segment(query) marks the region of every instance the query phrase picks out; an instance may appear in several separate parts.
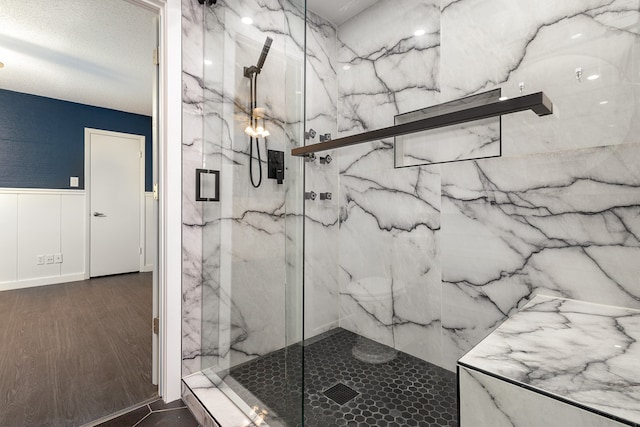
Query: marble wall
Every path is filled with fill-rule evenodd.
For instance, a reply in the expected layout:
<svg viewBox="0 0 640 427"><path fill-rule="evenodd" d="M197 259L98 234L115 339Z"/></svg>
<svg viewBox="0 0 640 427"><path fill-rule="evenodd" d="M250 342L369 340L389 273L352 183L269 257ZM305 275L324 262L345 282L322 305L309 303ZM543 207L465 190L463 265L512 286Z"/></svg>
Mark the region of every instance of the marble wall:
<svg viewBox="0 0 640 427"><path fill-rule="evenodd" d="M324 288L315 274L305 274L305 287L320 291L326 304L306 302L305 319L313 319L314 333L335 322L334 300L339 300L338 325L453 370L457 359L537 292L631 307L640 305L637 263L640 189L634 165L639 154L638 55L640 4L637 0L543 2L459 0L382 0L339 26L313 21L314 28L325 28L323 42L309 48L313 58L330 51L335 30L336 60L315 81L324 83L329 95L337 84L336 123L339 136L392 125L394 115L497 88L507 97L544 90L554 103L555 115L541 118L527 111L502 118L502 158L395 169L392 138L332 152L338 171L313 164L307 167L308 189L338 188L337 206L307 202L308 222L305 244L316 251L304 260L309 269L325 271ZM424 135L423 143L439 142L433 135ZM331 119L334 112L332 103L322 119ZM307 115L312 124L320 114Z"/></svg>
<svg viewBox="0 0 640 427"><path fill-rule="evenodd" d="M305 205L305 233L312 238L305 239L304 303L305 337L310 337L339 326L338 262L338 197L339 191L338 164L335 151L320 153L315 161L305 161L305 191L319 194L328 192L332 194L331 200L306 200ZM307 11L307 31L306 86L305 100L306 104L306 129L315 131L317 136L306 135L306 143L318 142L321 135L330 134L335 137L337 130L337 108L338 94L336 53L337 49L336 27L311 11ZM332 162L321 161L319 157L332 156Z"/></svg>
<svg viewBox="0 0 640 427"><path fill-rule="evenodd" d="M382 0L339 26L308 12L307 57L303 57L304 12L287 1L222 1L206 11L194 0L183 0L183 186L183 351L185 374L213 364L235 364L286 345L290 302L302 297L284 285L299 283L289 267L300 264L301 215L289 201L307 191L333 194L330 200L305 201L304 320L306 338L339 325L452 370L462 354L537 292L634 307L640 304L636 262L640 236L638 164L639 0L598 0L531 3L507 0ZM524 93L545 91L555 104L554 116L542 118L525 111L502 119L502 158L394 169L393 139L330 152L333 162L306 161L303 181L298 158L290 161L284 188L267 179L259 190L250 186L248 172L248 142L243 133L247 90L241 67L255 62L267 34L275 40L263 71L259 96L270 112L270 148L286 151L301 141L299 100L305 95L306 127L318 133L305 143L318 142L320 133L341 136L391 125L398 114L497 88L509 98ZM195 167L221 169L222 203L194 202ZM240 18L252 14L254 25L241 24ZM474 141L484 134L481 127L470 132ZM423 135L418 142L440 141L432 135ZM306 66L306 88L302 88L302 64Z"/></svg>
<svg viewBox="0 0 640 427"><path fill-rule="evenodd" d="M287 153L301 141L302 118L303 44L304 12L296 2L280 1L220 1L214 6L205 8L195 0L183 0L183 169L183 371L185 375L211 366L228 367L283 347L286 341L285 312L288 243L294 245L297 239L295 221L301 217L287 201L297 184L291 177L297 174L296 164ZM265 108L265 127L272 135L259 141L262 159L259 165L254 145L254 181L257 185L262 168L262 184L254 189L249 173L250 153L249 137L243 131L249 123L249 79L244 76L244 67L256 65L267 36L274 40L258 79L258 107ZM195 202L195 168L220 170L220 202ZM267 178L266 149L284 151L287 166L284 185ZM242 23L243 17L252 17L253 24Z"/></svg>
<svg viewBox="0 0 640 427"><path fill-rule="evenodd" d="M394 169L393 140L385 140L342 150L339 154L340 192L339 268L340 326L429 360L440 360L441 302L440 267L438 260L440 178L437 170L424 168ZM338 126L341 135L393 125L393 116L440 102L440 57L441 53L440 10L439 1L407 0L396 2L382 0L338 27L338 79L339 83ZM412 36L418 28L425 32L421 37Z"/></svg>
<svg viewBox="0 0 640 427"><path fill-rule="evenodd" d="M203 204L195 201L195 169L202 167L204 113L204 97L203 34L204 10L196 1L182 0L182 41L183 69L182 76L183 98L182 114L183 132L182 147L183 185L182 208L182 287L183 291L182 312L182 342L183 374L200 371L202 307L202 266Z"/></svg>

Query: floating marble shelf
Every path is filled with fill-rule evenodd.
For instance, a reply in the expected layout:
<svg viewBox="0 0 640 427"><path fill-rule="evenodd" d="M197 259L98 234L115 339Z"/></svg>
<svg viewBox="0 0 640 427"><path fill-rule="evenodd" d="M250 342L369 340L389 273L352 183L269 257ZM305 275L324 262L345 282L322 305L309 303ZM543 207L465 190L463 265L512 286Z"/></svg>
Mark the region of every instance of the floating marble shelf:
<svg viewBox="0 0 640 427"><path fill-rule="evenodd" d="M461 102L457 109L450 109L451 103L446 103L440 114L435 115L418 120L371 131L292 149L291 154L295 156L303 156L309 154L387 138L405 135L438 128L484 119L527 110L531 110L539 116L545 116L553 113L553 104L543 92L539 92L509 99L495 101L479 105L471 105ZM434 106L429 108L436 112L440 106Z"/></svg>
<svg viewBox="0 0 640 427"><path fill-rule="evenodd" d="M458 361L460 400L460 426L514 426L518 427L541 426L640 426L640 337L640 311L558 298L537 296Z"/></svg>

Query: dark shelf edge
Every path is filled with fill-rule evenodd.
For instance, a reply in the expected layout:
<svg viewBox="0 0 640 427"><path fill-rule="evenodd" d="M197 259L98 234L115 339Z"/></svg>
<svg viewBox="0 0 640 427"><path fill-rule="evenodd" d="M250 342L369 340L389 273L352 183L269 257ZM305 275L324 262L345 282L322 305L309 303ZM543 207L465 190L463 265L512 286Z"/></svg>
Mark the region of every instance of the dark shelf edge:
<svg viewBox="0 0 640 427"><path fill-rule="evenodd" d="M366 142L399 136L484 119L522 111L531 110L539 116L549 115L553 113L553 104L543 92L539 92L505 100L493 102L485 105L476 106L414 121L336 139L325 142L313 144L292 149L291 154L295 156L302 156L313 153L349 146Z"/></svg>

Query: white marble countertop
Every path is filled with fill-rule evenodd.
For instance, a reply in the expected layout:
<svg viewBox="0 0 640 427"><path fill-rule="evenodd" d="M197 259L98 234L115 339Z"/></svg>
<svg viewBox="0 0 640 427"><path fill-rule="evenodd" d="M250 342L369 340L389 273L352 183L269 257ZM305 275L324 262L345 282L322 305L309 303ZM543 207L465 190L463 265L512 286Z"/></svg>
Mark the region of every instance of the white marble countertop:
<svg viewBox="0 0 640 427"><path fill-rule="evenodd" d="M470 367L561 399L614 417L632 424L640 424L640 311L636 310L544 296L537 296L459 360L459 365Z"/></svg>

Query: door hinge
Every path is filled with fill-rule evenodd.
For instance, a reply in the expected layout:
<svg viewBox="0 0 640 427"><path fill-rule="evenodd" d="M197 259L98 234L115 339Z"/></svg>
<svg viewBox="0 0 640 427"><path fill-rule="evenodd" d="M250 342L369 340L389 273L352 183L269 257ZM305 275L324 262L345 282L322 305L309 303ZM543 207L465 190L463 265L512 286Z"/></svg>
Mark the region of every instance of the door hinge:
<svg viewBox="0 0 640 427"><path fill-rule="evenodd" d="M153 199L155 200L159 200L158 185L159 184L155 183L153 185Z"/></svg>
<svg viewBox="0 0 640 427"><path fill-rule="evenodd" d="M158 66L159 64L159 53L158 48L154 48L153 53L153 65Z"/></svg>
<svg viewBox="0 0 640 427"><path fill-rule="evenodd" d="M155 335L159 335L159 318L155 317L157 318L153 318L153 332Z"/></svg>
<svg viewBox="0 0 640 427"><path fill-rule="evenodd" d="M142 249L143 248L139 247L139 254L142 255L143 251L142 253Z"/></svg>

